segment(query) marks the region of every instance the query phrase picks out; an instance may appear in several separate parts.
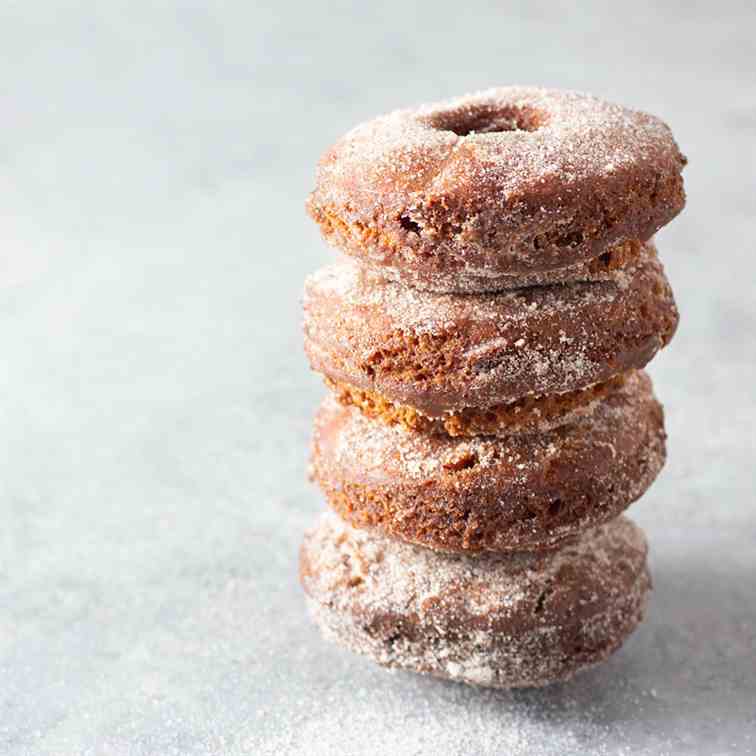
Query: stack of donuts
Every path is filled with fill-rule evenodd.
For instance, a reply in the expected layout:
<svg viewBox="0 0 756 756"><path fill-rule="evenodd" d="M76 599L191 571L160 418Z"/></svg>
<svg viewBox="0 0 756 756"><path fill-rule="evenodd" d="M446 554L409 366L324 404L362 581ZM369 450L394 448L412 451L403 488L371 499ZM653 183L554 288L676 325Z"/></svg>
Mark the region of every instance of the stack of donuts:
<svg viewBox="0 0 756 756"><path fill-rule="evenodd" d="M311 612L324 635L382 664L484 686L537 686L564 679L614 652L642 619L650 583L643 532L620 513L649 488L665 462L664 416L643 367L672 338L679 320L674 299L651 237L685 206L681 173L686 161L666 125L657 118L574 92L508 86L387 115L354 128L322 156L308 209L327 241L342 253L339 260L309 276L304 290L305 348L311 364L331 390L316 415L311 471L331 507L301 545L300 576Z"/></svg>

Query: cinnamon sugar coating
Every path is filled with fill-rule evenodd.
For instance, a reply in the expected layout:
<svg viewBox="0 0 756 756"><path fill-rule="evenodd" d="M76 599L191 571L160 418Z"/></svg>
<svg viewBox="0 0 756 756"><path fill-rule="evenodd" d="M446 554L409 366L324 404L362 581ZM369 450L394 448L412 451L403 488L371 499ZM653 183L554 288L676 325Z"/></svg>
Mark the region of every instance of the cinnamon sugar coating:
<svg viewBox="0 0 756 756"><path fill-rule="evenodd" d="M451 291L488 291L521 286L534 274L559 270L597 258L618 244L634 239L645 241L680 212L685 201L681 172L686 162L666 125L654 116L607 103L582 93L523 87L503 87L413 109L399 110L355 127L322 156L307 207L327 241L339 249L414 286Z"/></svg>
<svg viewBox="0 0 756 756"><path fill-rule="evenodd" d="M603 660L619 647L641 619L650 585L646 562L647 547L641 531L624 517L584 533L558 551L544 554L480 555L476 556L440 554L348 527L332 514L323 514L316 529L306 535L300 553L300 577L313 617L325 636L388 667L396 667L481 686L502 687L538 686L569 678L579 670Z"/></svg>
<svg viewBox="0 0 756 756"><path fill-rule="evenodd" d="M377 394L396 404L410 406L429 418L441 418L445 413L487 409L527 397L572 392L609 379L626 370L643 367L674 334L678 317L672 293L652 244L647 243L629 266L612 271L611 280L532 287L493 294L441 294L414 289L382 278L347 260L324 268L309 276L305 284L304 311L305 350L314 369L337 383Z"/></svg>
<svg viewBox="0 0 756 756"><path fill-rule="evenodd" d="M554 429L590 415L601 399L623 386L627 375L623 373L607 381L579 390L562 394L524 398L511 403L494 406L483 410L471 408L460 411L445 413L442 417L429 418L410 406L397 404L378 394L326 379L326 383L341 404L356 407L367 417L392 425L400 425L409 430L434 434L446 434L452 437L490 435L506 437L514 433L536 433Z"/></svg>
<svg viewBox="0 0 756 756"><path fill-rule="evenodd" d="M356 409L342 406L327 396L315 418L311 473L334 511L352 525L437 550L453 552L540 550L555 548L584 529L615 517L648 489L666 460L662 408L653 396L650 379L639 370L630 375L623 386L600 401L590 418L545 433L496 437L452 438L409 431L367 418Z"/></svg>

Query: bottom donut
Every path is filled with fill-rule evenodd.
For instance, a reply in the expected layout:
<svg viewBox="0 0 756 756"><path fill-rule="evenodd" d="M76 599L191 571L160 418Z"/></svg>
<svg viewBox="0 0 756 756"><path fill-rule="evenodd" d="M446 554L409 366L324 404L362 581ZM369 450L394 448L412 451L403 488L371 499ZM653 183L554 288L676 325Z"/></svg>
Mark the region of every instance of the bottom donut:
<svg viewBox="0 0 756 756"><path fill-rule="evenodd" d="M300 553L300 576L312 617L325 636L385 666L410 670L475 685L504 688L540 686L570 678L578 671L603 660L618 649L641 620L651 584L646 562L647 548L642 531L624 516L587 531L556 552L467 555L439 553L352 528L330 513L324 513L315 529L306 534Z"/></svg>

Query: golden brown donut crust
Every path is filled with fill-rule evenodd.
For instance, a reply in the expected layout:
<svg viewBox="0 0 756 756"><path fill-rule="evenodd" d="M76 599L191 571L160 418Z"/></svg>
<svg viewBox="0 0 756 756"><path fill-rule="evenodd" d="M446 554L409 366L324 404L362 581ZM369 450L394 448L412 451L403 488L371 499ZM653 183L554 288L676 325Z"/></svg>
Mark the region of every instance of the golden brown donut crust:
<svg viewBox="0 0 756 756"><path fill-rule="evenodd" d="M387 667L396 667L481 686L502 687L539 686L568 678L581 669L605 659L618 648L642 618L650 582L646 564L647 547L642 532L625 517L586 532L559 551L547 554L481 555L441 555L371 533L355 530L325 513L314 530L307 533L300 552L300 577L313 618L327 637Z"/></svg>
<svg viewBox="0 0 756 756"><path fill-rule="evenodd" d="M322 156L307 208L329 243L350 255L386 270L390 276L424 288L449 291L498 290L524 284L517 277L568 268L598 257L618 244L631 239L646 240L678 214L686 202L681 173L686 162L665 123L653 116L608 103L582 93L522 87L503 87L417 108L396 111L354 128Z"/></svg>
<svg viewBox="0 0 756 756"><path fill-rule="evenodd" d="M330 396L323 402L315 420L312 451L312 474L332 508L352 526L377 530L388 536L442 551L505 551L550 549L587 527L614 518L648 489L665 461L665 438L662 407L653 396L650 378L636 370L622 388L606 396L587 420L540 434L458 439L412 432L367 418L354 408L342 407Z"/></svg>
<svg viewBox="0 0 756 756"><path fill-rule="evenodd" d="M305 349L313 368L332 381L377 394L398 405L406 405L433 419L469 409L484 410L528 397L573 392L610 379L626 370L643 367L673 336L679 318L672 293L652 244L646 243L632 265L613 271L611 280L542 286L491 294L443 294L421 291L383 279L348 261L322 268L306 280L304 302Z"/></svg>
<svg viewBox="0 0 756 756"><path fill-rule="evenodd" d="M448 413L436 418L427 417L411 406L394 403L379 394L327 379L324 380L342 406L355 406L368 417L390 425L399 425L408 430L433 434L446 434L452 437L490 435L505 437L514 433L530 433L547 431L590 415L599 401L624 385L627 375L623 373L604 382L571 392L533 397L525 397L512 403L499 405L482 410L472 408Z"/></svg>

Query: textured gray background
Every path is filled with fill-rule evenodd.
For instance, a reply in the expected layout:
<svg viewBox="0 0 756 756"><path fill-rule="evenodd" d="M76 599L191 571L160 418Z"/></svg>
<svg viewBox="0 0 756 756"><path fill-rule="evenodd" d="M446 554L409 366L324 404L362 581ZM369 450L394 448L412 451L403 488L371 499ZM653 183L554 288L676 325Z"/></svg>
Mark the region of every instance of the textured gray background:
<svg viewBox="0 0 756 756"><path fill-rule="evenodd" d="M201 3L0 3L0 547L0 754L426 754L753 753L756 749L756 521L754 486L756 407L755 201L756 75L753 3L582 3L579 9L550 2L259 4ZM491 693L380 670L323 642L307 621L295 573L297 541L323 504L304 478L309 421L322 387L307 371L300 345L299 292L303 276L330 256L302 209L318 154L355 122L393 107L513 81L580 88L657 113L668 120L688 157L688 210L658 238L683 317L677 339L652 365L658 392L667 406L670 456L666 472L631 513L648 530L656 585L648 620L611 662L571 683L543 691Z"/></svg>

